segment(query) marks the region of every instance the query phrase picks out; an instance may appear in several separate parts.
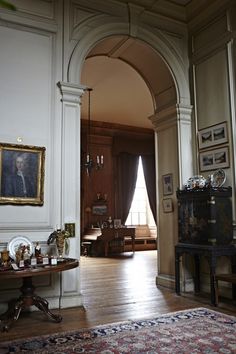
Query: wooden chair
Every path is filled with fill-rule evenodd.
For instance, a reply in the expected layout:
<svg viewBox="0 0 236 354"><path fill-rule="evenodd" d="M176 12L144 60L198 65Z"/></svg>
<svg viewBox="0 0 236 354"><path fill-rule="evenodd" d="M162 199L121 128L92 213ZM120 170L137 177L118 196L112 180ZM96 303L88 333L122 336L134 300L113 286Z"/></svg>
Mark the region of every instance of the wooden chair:
<svg viewBox="0 0 236 354"><path fill-rule="evenodd" d="M216 274L215 277L215 292L216 306L218 305L219 301L219 290L218 281L220 281L227 282L232 284L232 288L233 300L235 296L235 289L234 285L236 284L236 274L230 273L232 274Z"/></svg>

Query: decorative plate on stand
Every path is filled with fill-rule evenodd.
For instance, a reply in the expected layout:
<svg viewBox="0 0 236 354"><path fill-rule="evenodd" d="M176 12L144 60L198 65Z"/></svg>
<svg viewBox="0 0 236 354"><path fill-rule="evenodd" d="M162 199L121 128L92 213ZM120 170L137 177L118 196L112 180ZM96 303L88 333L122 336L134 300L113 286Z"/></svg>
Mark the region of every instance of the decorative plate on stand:
<svg viewBox="0 0 236 354"><path fill-rule="evenodd" d="M211 179L212 179L211 184L213 188L217 188L222 187L226 180L226 175L223 169L220 169L216 171L212 174Z"/></svg>
<svg viewBox="0 0 236 354"><path fill-rule="evenodd" d="M30 239L25 236L14 236L9 242L7 248L9 251L10 257L14 259L15 261L16 256L16 252L22 248L27 248L29 256L31 256L33 253L33 244Z"/></svg>

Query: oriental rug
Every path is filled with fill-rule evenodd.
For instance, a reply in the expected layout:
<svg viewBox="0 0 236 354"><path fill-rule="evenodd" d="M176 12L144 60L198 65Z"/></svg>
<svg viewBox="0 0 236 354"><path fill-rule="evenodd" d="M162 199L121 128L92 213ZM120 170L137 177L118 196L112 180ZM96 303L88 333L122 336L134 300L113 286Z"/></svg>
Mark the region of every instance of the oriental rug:
<svg viewBox="0 0 236 354"><path fill-rule="evenodd" d="M19 341L0 343L0 353L8 353L69 354L81 353L90 354L100 353L101 354L115 354L126 353L141 354L145 353L152 354L156 353L165 354L181 354L200 353L211 354L221 353L223 354L236 353L236 317L227 315L211 310L204 308L197 308L189 310L181 311L158 316L150 319L144 319L100 326L94 328L56 334L49 336L42 336Z"/></svg>

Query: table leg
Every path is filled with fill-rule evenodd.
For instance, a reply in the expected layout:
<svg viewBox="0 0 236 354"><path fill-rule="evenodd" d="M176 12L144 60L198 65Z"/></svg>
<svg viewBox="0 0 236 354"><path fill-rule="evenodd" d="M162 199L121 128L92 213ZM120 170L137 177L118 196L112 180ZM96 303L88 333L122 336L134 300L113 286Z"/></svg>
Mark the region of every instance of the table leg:
<svg viewBox="0 0 236 354"><path fill-rule="evenodd" d="M194 257L195 272L194 283L194 289L195 293L199 293L200 291L200 256L195 254Z"/></svg>
<svg viewBox="0 0 236 354"><path fill-rule="evenodd" d="M0 316L0 329L3 333L3 331L8 331L11 326L12 323L18 319L22 309L23 309L23 301L20 297L19 299L9 302L8 306L8 310Z"/></svg>
<svg viewBox="0 0 236 354"><path fill-rule="evenodd" d="M176 250L175 255L175 288L176 294L180 295L180 265L179 267L180 261L180 255Z"/></svg>
<svg viewBox="0 0 236 354"><path fill-rule="evenodd" d="M133 236L132 239L132 252L135 253L135 236Z"/></svg>
<svg viewBox="0 0 236 354"><path fill-rule="evenodd" d="M207 257L209 263L210 271L210 284L211 300L211 304L215 306L217 306L216 283L215 277L216 265L216 257L212 255L211 257Z"/></svg>
<svg viewBox="0 0 236 354"><path fill-rule="evenodd" d="M234 256L232 256L231 259L231 269L233 274L235 274L236 272L236 257ZM236 284L234 283L232 283L232 299L235 300L236 300Z"/></svg>
<svg viewBox="0 0 236 354"><path fill-rule="evenodd" d="M0 316L0 327L1 331L8 331L13 322L17 320L22 310L33 305L35 305L38 309L42 311L50 318L57 322L61 322L62 318L60 315L53 314L49 309L47 300L44 299L34 294L35 287L33 286L31 277L24 277L23 280L23 284L21 288L22 295L16 300L9 302L8 309L5 313Z"/></svg>
<svg viewBox="0 0 236 354"><path fill-rule="evenodd" d="M104 242L104 247L105 257L109 256L108 255L108 252L109 242L107 241Z"/></svg>
<svg viewBox="0 0 236 354"><path fill-rule="evenodd" d="M54 314L49 310L48 305L49 305L47 300L35 295L32 299L33 301L33 305L34 305L40 310L44 312L48 317L57 322L61 322L62 321L62 317L59 315Z"/></svg>

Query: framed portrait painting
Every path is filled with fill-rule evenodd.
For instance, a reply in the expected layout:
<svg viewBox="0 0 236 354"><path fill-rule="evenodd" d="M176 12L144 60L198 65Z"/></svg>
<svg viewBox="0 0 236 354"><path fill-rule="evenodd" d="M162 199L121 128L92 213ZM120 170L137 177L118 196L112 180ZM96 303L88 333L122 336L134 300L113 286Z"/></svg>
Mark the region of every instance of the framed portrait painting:
<svg viewBox="0 0 236 354"><path fill-rule="evenodd" d="M0 204L16 204L43 205L44 201L44 189L45 157L45 148L43 147L32 146L12 144L0 143Z"/></svg>

